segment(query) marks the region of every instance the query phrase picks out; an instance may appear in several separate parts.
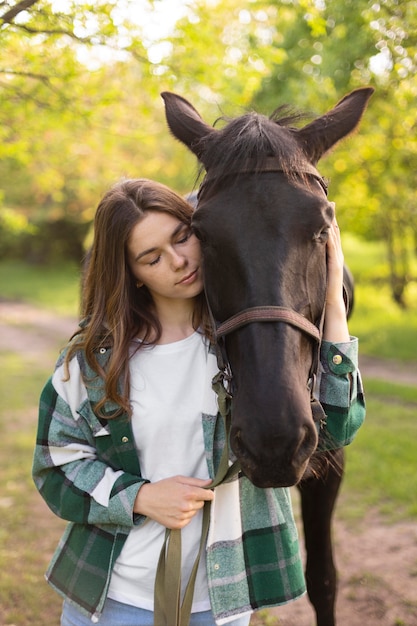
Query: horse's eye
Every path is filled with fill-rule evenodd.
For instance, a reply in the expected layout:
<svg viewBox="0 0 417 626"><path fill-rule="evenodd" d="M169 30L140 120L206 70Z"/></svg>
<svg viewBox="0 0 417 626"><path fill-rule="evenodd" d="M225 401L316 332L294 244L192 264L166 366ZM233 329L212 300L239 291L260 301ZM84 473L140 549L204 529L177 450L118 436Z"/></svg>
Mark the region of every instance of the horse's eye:
<svg viewBox="0 0 417 626"><path fill-rule="evenodd" d="M313 239L318 243L326 243L328 239L329 235L329 227L325 227L318 233L314 235Z"/></svg>

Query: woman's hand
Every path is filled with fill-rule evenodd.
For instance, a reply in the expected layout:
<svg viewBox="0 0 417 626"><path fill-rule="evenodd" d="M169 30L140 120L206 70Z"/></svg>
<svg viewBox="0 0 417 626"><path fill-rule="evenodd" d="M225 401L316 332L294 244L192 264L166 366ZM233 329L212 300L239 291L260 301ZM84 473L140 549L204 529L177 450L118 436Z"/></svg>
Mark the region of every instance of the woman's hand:
<svg viewBox="0 0 417 626"><path fill-rule="evenodd" d="M133 512L147 516L164 526L171 529L180 529L186 526L203 506L205 501L214 500L214 491L206 488L213 481L183 476L175 476L152 483L146 483L139 489L134 506Z"/></svg>
<svg viewBox="0 0 417 626"><path fill-rule="evenodd" d="M341 242L340 232L335 216L329 230L329 236L327 244L327 258L328 276L323 337L325 340L335 342L345 342L350 340L350 337L347 323L345 306L343 296L343 273L344 257Z"/></svg>

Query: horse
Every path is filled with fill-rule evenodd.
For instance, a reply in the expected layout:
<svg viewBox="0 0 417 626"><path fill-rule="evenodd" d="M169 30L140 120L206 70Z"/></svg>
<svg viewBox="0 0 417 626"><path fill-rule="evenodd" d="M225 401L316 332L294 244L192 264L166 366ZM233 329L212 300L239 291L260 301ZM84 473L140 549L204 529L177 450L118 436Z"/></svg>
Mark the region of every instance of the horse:
<svg viewBox="0 0 417 626"><path fill-rule="evenodd" d="M202 245L205 290L215 329L219 368L224 374L231 398L230 444L244 474L258 487L285 487L297 485L301 495L301 507L307 556L306 570L307 592L316 613L318 626L335 626L334 609L337 582L332 553L331 520L343 473L344 455L341 449L314 455L318 443L317 424L322 414L313 394L326 294L326 234L334 215L334 208L327 198L327 185L316 166L321 157L358 126L374 89L367 87L350 92L327 113L300 128L294 126L298 119L281 106L269 117L251 112L230 120L220 131L206 123L190 102L177 94L162 92L168 125L173 135L195 154L206 173L200 188L192 226Z"/></svg>

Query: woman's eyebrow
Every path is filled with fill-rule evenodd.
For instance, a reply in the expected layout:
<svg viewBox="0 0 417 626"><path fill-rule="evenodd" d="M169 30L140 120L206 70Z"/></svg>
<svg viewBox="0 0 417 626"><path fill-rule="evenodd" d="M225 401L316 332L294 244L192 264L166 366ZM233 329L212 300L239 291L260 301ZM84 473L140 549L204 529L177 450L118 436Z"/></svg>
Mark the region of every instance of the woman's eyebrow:
<svg viewBox="0 0 417 626"><path fill-rule="evenodd" d="M184 228L188 228L187 224L181 222L181 223L178 224L174 230L171 235L171 240L175 238ZM145 250L146 251L141 252L135 257L135 261L139 260L143 257L149 254L153 253L158 250L158 247L154 247L150 248Z"/></svg>
<svg viewBox="0 0 417 626"><path fill-rule="evenodd" d="M152 248L150 248L140 253L135 257L135 261L137 261L141 259L143 257L151 253L153 253L159 248L154 247Z"/></svg>

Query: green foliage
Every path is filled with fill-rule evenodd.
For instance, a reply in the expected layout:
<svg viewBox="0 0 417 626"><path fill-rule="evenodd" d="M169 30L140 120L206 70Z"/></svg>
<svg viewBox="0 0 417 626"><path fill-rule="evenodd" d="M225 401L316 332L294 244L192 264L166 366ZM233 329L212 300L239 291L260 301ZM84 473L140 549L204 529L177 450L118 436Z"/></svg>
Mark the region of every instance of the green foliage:
<svg viewBox="0 0 417 626"><path fill-rule="evenodd" d="M3 207L0 213L0 258L14 257L15 258L21 255L23 251L23 240L27 237L36 235L36 227L30 223L26 216L11 210Z"/></svg>
<svg viewBox="0 0 417 626"><path fill-rule="evenodd" d="M0 259L14 259L41 264L45 264L70 260L80 263L85 255L84 243L89 227L89 223L82 223L64 218L51 221L42 221L32 222L24 215L4 208L0 216Z"/></svg>
<svg viewBox="0 0 417 626"><path fill-rule="evenodd" d="M357 136L342 143L320 166L321 171L331 180L330 195L336 201L342 226L364 237L384 241L392 296L400 306L407 306L407 285L416 275L412 268L416 261L417 212L415 206L417 159L417 140L415 111L417 100L416 72L417 30L416 26L417 2L413 0L402 3L392 0L370 3L366 0L340 2L336 0L328 0L324 3L295 2L290 29L282 28L282 47L289 52L286 60L267 76L254 100L254 106L271 113L279 102L289 102L302 109L322 114L349 90L368 83L373 84L376 90Z"/></svg>
<svg viewBox="0 0 417 626"><path fill-rule="evenodd" d="M35 234L31 233L24 238L23 252L20 256L20 259L41 264L51 264L55 262L60 263L70 260L81 264L85 254L84 242L89 229L89 223L80 223L71 219L62 218L52 221L43 221L35 224L36 229Z"/></svg>
<svg viewBox="0 0 417 626"><path fill-rule="evenodd" d="M141 41L141 28L128 20L128 15L135 15L135 3L126 0L124 17L119 14L120 3L115 1L52 3L40 0L27 11L0 31L0 90L2 101L0 109L0 177L7 205L18 209L32 219L53 222L59 219L88 223L105 188L122 176L151 176L162 169L152 128L155 106L155 94L146 88L138 88L147 75L149 63ZM160 127L165 123L161 116Z"/></svg>
<svg viewBox="0 0 417 626"><path fill-rule="evenodd" d="M283 62L288 53L282 47L278 31L273 26L278 18L278 7L274 4L263 2L248 3L244 5L238 0L230 0L226 3L215 3L198 0L190 3L187 15L176 23L175 30L169 41L172 47L159 72L163 78L175 75L175 88L177 92L191 95L196 106L204 113L209 113L208 103L212 104L211 111L215 117L228 112L225 107L235 106L241 109L250 105L254 95L261 85L261 81L268 76L272 67ZM282 9L279 13L279 20L291 19L291 10ZM192 54L187 54L187 50L192 50Z"/></svg>
<svg viewBox="0 0 417 626"><path fill-rule="evenodd" d="M417 218L414 195L417 184L416 85L417 1L325 0L279 0L242 3L237 0L189 0L172 20L171 30L162 28L171 0L102 0L91 2L35 0L11 18L9 2L0 7L0 91L0 180L7 206L36 221L66 220L88 225L103 191L121 176L157 178L184 193L194 187L197 169L194 157L168 135L159 92L172 89L190 99L210 124L222 114L236 115L251 107L269 114L280 104L288 103L314 114L322 114L349 90L367 84L377 87L358 134L340 145L319 167L331 181L330 196L336 201L341 226L368 239L384 240L391 294L401 306L409 306L409 284L415 276ZM149 29L149 19L159 17L158 30Z"/></svg>
<svg viewBox="0 0 417 626"><path fill-rule="evenodd" d="M374 240L368 241L342 229L342 242L345 259L355 279L356 283L374 282L379 280L386 281L388 274L388 270L386 265L385 250L383 242Z"/></svg>
<svg viewBox="0 0 417 626"><path fill-rule="evenodd" d="M405 310L396 303L391 297L389 284L389 271L385 258L384 243L375 241L368 242L351 234L343 233L343 245L346 261L355 279L355 307L349 324L351 333L360 338L361 351L365 354L393 359L415 361L415 347L417 343L417 282L409 282L404 294L409 306ZM417 261L413 269L417 274Z"/></svg>

